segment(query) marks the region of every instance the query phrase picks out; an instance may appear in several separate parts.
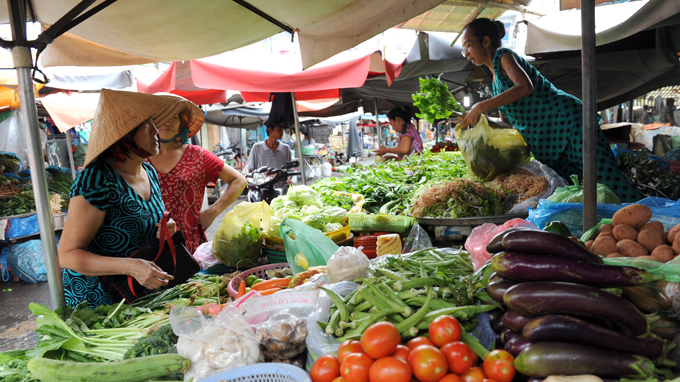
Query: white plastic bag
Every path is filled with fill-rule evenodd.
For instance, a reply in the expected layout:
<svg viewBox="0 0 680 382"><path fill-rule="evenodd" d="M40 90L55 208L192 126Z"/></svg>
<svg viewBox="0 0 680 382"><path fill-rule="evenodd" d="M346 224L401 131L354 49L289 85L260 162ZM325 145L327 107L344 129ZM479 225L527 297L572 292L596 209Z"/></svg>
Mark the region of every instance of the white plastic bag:
<svg viewBox="0 0 680 382"><path fill-rule="evenodd" d="M366 271L370 262L367 257L359 248L344 246L337 249L328 261L327 266L327 272L332 283L336 283L342 281L352 281L358 278L364 277L368 274Z"/></svg>
<svg viewBox="0 0 680 382"><path fill-rule="evenodd" d="M256 340L254 331L246 321L239 309L228 304L217 316L210 320L206 319L200 312L191 307L173 307L169 319L174 332L179 338L177 345L178 354L190 360L192 366L184 375L184 381L192 380L197 381L226 370L243 366L250 365L263 361L259 341Z"/></svg>
<svg viewBox="0 0 680 382"><path fill-rule="evenodd" d="M523 201L511 208L506 214L513 214L526 213L528 208L534 208L537 206L540 199L545 199L554 193L555 189L559 187L565 187L567 183L565 179L563 178L552 169L538 161L534 160L528 163L521 162L516 165L515 168L521 168L530 172L534 175L544 177L548 182L545 193L541 195L537 195Z"/></svg>
<svg viewBox="0 0 680 382"><path fill-rule="evenodd" d="M10 117L0 123L0 151L11 152L16 154L21 160L21 169L26 168L28 164L29 157L27 141L23 126L23 118L20 110L16 109L11 112L12 113ZM45 148L47 137L45 133L42 129L39 129L39 133L41 140L41 147Z"/></svg>
<svg viewBox="0 0 680 382"><path fill-rule="evenodd" d="M200 264L202 270L206 270L220 263L220 262L215 256L212 249L212 241L210 241L200 245L196 250L193 256L196 261Z"/></svg>

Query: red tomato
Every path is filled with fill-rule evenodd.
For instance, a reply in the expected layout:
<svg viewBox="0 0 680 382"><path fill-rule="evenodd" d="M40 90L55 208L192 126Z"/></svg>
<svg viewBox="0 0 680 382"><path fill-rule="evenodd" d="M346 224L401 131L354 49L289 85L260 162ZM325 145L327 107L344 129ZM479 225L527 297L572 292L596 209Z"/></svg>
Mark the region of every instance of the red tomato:
<svg viewBox="0 0 680 382"><path fill-rule="evenodd" d="M403 345L398 345L396 350L395 351L391 356L397 358L402 359L407 362L408 362L408 357L411 351L407 346Z"/></svg>
<svg viewBox="0 0 680 382"><path fill-rule="evenodd" d="M429 333L430 339L436 347L441 347L448 343L458 341L461 335L461 328L459 322L454 317L447 315L442 315L433 320L429 327Z"/></svg>
<svg viewBox="0 0 680 382"><path fill-rule="evenodd" d="M510 382L514 378L516 371L512 363L507 361L503 359L493 361L489 362L484 362L483 366L485 374L490 378L498 382Z"/></svg>
<svg viewBox="0 0 680 382"><path fill-rule="evenodd" d="M411 351L417 347L421 345L427 345L434 346L434 344L426 337L422 336L418 336L410 340L406 345Z"/></svg>
<svg viewBox="0 0 680 382"><path fill-rule="evenodd" d="M454 374L447 374L441 379L437 382L462 382L461 378L458 375Z"/></svg>
<svg viewBox="0 0 680 382"><path fill-rule="evenodd" d="M370 382L410 382L412 378L412 371L408 362L399 358L391 357L385 357L377 360L370 366L369 375Z"/></svg>
<svg viewBox="0 0 680 382"><path fill-rule="evenodd" d="M489 378L485 379L481 382L498 382L492 379L487 379ZM345 381L341 381L339 382L343 382Z"/></svg>
<svg viewBox="0 0 680 382"><path fill-rule="evenodd" d="M365 353L362 347L360 342L356 340L349 340L342 342L339 346L337 353L337 357L340 364L341 364L346 356L353 353Z"/></svg>
<svg viewBox="0 0 680 382"><path fill-rule="evenodd" d="M343 378L351 382L369 382L369 370L374 360L364 353L353 353L346 356L341 364L340 371Z"/></svg>
<svg viewBox="0 0 680 382"><path fill-rule="evenodd" d="M340 365L336 357L331 355L325 355L316 360L313 365L310 372L310 376L313 382L331 382L335 379L340 376Z"/></svg>
<svg viewBox="0 0 680 382"><path fill-rule="evenodd" d="M460 341L452 342L445 345L440 349L446 358L448 365L449 373L460 374L470 369L473 365L473 353L469 347L464 343Z"/></svg>
<svg viewBox="0 0 680 382"><path fill-rule="evenodd" d="M486 377L481 367L472 367L467 371L460 375L462 381L465 382L482 382Z"/></svg>
<svg viewBox="0 0 680 382"><path fill-rule="evenodd" d="M395 325L386 321L382 321L368 327L361 336L361 345L367 355L374 359L377 359L389 356L394 352L399 344L401 344L401 337L399 332Z"/></svg>
<svg viewBox="0 0 680 382"><path fill-rule="evenodd" d="M346 380L341 376L340 376L336 378L331 382L347 382L347 380Z"/></svg>
<svg viewBox="0 0 680 382"><path fill-rule="evenodd" d="M445 356L440 350L433 346L429 345L422 345L411 350L408 361L413 371L414 376L421 382L435 382L442 378L448 371L448 365Z"/></svg>
<svg viewBox="0 0 680 382"><path fill-rule="evenodd" d="M471 352L473 358L473 362L472 363L473 367L478 365L479 361L479 358L476 352L472 351Z"/></svg>
<svg viewBox="0 0 680 382"><path fill-rule="evenodd" d="M514 357L508 352L504 350L500 349L490 351L484 358L484 363L497 361L499 360L503 360L513 364L514 360Z"/></svg>

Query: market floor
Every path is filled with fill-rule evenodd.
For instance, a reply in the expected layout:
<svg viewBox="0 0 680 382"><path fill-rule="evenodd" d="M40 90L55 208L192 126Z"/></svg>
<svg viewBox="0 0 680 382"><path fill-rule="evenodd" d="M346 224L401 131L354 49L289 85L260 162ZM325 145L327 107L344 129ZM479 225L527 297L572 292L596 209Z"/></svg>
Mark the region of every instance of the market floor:
<svg viewBox="0 0 680 382"><path fill-rule="evenodd" d="M36 327L36 319L28 309L29 303L34 302L52 308L50 299L48 283L31 284L9 281L11 282L0 282L0 351L19 350L35 347L39 337L34 331ZM207 229L206 234L209 241L213 239L226 213L232 209L232 205L216 218L215 222ZM360 163L366 165L374 162L373 157L361 159ZM245 201L245 196L238 199L237 203ZM343 176L339 173L333 173L332 176ZM313 184L314 178L307 184Z"/></svg>

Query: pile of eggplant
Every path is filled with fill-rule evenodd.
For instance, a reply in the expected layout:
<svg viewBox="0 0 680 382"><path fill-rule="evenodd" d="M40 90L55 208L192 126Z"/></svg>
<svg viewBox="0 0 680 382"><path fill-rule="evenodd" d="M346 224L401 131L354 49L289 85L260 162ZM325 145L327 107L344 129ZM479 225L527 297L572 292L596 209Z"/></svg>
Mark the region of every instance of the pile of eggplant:
<svg viewBox="0 0 680 382"><path fill-rule="evenodd" d="M492 327L500 333L499 340L506 350L516 357L515 364L517 371L527 376L543 378L553 375L578 375L589 374L601 377L649 378L655 375L673 376L669 367L676 366L665 357L671 349L663 340L651 332L651 323L660 318L655 315L646 315L630 302L621 297L621 287L632 287L658 281L664 278L634 267L605 265L600 257L591 253L574 240L554 233L536 230L519 229L503 232L488 243L487 250L494 255L490 263L494 271L487 288L489 295L508 309L493 321Z"/></svg>

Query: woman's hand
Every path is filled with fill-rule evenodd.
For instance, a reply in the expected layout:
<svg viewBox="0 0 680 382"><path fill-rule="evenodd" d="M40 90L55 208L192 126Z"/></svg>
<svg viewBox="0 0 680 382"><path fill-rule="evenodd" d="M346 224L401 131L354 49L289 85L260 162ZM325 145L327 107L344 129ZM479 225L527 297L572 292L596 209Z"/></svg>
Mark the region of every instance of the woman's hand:
<svg viewBox="0 0 680 382"><path fill-rule="evenodd" d="M168 218L167 226L170 236L172 236L176 233L177 229L175 221L171 218L169 220ZM157 232L157 238L160 239L160 223L157 223L157 227L159 228Z"/></svg>
<svg viewBox="0 0 680 382"><path fill-rule="evenodd" d="M202 226L204 230L211 226L215 219L218 215L213 209L209 208L204 211L200 212L198 224Z"/></svg>
<svg viewBox="0 0 680 382"><path fill-rule="evenodd" d="M381 146L375 151L375 155L378 156L382 156L388 152L388 151L387 147L383 146Z"/></svg>
<svg viewBox="0 0 680 382"><path fill-rule="evenodd" d="M141 259L129 259L136 263L130 272L130 276L134 277L141 285L148 289L157 289L166 286L170 280L175 278L165 272L153 262Z"/></svg>
<svg viewBox="0 0 680 382"><path fill-rule="evenodd" d="M481 115L483 111L481 107L480 108L479 103L473 106L467 113L463 114L462 118L460 123L465 127L471 125L475 126L479 122Z"/></svg>

